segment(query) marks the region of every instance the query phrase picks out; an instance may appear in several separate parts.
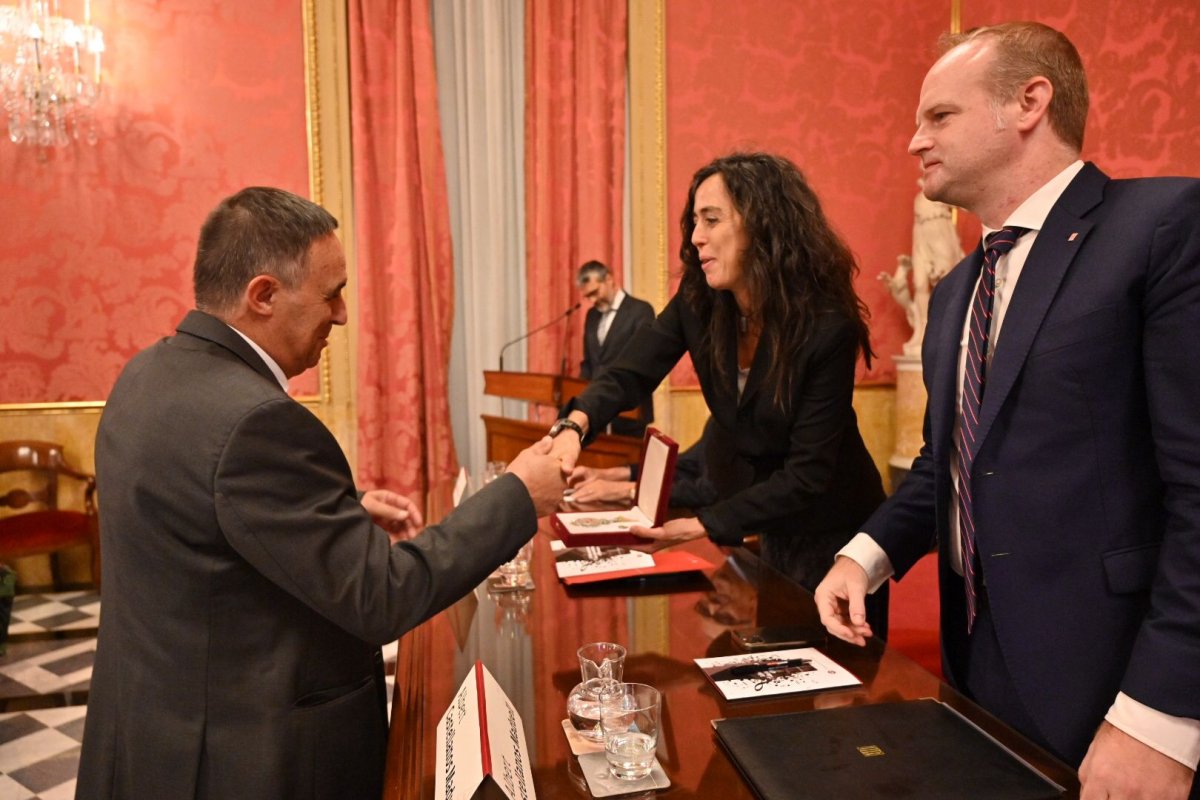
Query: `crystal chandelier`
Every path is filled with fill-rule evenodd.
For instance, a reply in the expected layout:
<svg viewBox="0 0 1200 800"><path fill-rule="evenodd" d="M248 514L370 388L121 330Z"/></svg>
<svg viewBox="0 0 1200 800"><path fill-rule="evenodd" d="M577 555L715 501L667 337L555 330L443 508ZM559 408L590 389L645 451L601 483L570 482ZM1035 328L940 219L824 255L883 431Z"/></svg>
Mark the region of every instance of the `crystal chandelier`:
<svg viewBox="0 0 1200 800"><path fill-rule="evenodd" d="M79 138L94 145L98 137L92 111L101 96L101 56L105 48L102 31L90 22L90 0L84 0L82 24L60 15L59 0L20 0L17 5L0 5L0 84L9 137L12 142L41 148L62 147Z"/></svg>

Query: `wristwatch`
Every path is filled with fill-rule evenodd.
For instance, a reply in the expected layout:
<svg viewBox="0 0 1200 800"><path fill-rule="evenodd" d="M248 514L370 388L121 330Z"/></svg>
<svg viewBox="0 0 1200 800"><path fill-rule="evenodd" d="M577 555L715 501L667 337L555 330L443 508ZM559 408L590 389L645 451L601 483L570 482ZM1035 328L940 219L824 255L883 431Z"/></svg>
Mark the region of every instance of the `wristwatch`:
<svg viewBox="0 0 1200 800"><path fill-rule="evenodd" d="M568 429L576 432L579 437L581 442L584 437L584 432L582 428L579 424L568 418L559 418L552 426L549 430L548 435L553 438L563 431Z"/></svg>

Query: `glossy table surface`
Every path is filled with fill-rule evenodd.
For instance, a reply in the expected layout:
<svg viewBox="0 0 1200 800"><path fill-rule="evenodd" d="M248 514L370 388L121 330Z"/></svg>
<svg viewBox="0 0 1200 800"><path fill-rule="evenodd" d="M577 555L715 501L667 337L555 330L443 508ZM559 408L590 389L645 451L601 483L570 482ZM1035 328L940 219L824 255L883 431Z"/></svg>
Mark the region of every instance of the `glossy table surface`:
<svg viewBox="0 0 1200 800"><path fill-rule="evenodd" d="M1065 798L1079 797L1075 772L1010 730L908 658L874 640L864 649L834 640L820 649L863 680L862 687L733 703L724 700L691 659L738 653L729 631L753 625L817 623L811 596L742 549L726 555L706 541L687 545L715 565L707 572L588 587L566 587L555 577L546 524L535 537L534 591L517 593L492 593L484 586L404 637L399 647L385 799L433 798L436 724L476 659L481 660L502 686L522 717L539 799L590 797L562 729L567 696L580 678L576 649L589 641L616 641L628 648L624 680L648 683L662 690L664 707L658 754L672 787L636 797L750 799L754 796L716 740L711 724L713 719L799 711L927 697L939 699L954 707L1067 790Z"/></svg>

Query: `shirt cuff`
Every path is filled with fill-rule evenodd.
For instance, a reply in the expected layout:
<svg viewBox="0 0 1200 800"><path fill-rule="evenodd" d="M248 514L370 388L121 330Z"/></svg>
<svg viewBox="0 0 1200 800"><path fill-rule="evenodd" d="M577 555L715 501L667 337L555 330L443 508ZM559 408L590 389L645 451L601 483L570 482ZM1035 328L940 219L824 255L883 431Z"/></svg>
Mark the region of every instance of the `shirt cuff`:
<svg viewBox="0 0 1200 800"><path fill-rule="evenodd" d="M1104 718L1115 727L1146 745L1194 770L1200 760L1200 720L1173 716L1150 707L1123 693L1119 693Z"/></svg>
<svg viewBox="0 0 1200 800"><path fill-rule="evenodd" d="M868 593L873 593L881 586L895 573L889 558L884 551L869 534L859 532L835 555L847 557L859 564L867 572L868 584Z"/></svg>

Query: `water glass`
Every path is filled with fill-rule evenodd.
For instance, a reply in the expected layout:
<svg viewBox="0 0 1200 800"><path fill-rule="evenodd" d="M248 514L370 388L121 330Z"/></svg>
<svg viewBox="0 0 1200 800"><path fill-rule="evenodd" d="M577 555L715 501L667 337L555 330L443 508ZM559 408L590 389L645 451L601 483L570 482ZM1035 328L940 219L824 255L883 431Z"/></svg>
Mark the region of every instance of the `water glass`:
<svg viewBox="0 0 1200 800"><path fill-rule="evenodd" d="M500 586L512 588L524 586L528 583L530 576L530 567L532 555L532 539L521 546L512 560L499 565Z"/></svg>
<svg viewBox="0 0 1200 800"><path fill-rule="evenodd" d="M606 756L611 774L619 780L636 780L648 776L654 764L661 714L661 693L647 684L624 683L604 695L600 708L601 724Z"/></svg>
<svg viewBox="0 0 1200 800"><path fill-rule="evenodd" d="M486 462L481 478L480 485L485 485L499 477L506 471L507 466L507 462L500 460L494 460Z"/></svg>
<svg viewBox="0 0 1200 800"><path fill-rule="evenodd" d="M567 707L569 722L579 735L595 742L603 742L603 735L600 723L600 709L606 695L622 686L621 682L608 678L593 678L575 685L568 698Z"/></svg>

